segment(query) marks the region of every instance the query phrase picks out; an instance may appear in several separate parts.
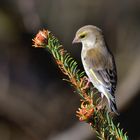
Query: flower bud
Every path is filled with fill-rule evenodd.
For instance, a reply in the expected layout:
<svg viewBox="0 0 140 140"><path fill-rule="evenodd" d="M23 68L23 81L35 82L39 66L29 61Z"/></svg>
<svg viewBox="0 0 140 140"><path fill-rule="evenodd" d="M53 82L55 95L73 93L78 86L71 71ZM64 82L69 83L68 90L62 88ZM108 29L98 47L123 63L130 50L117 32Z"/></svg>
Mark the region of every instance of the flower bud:
<svg viewBox="0 0 140 140"><path fill-rule="evenodd" d="M39 48L45 48L45 47L48 43L48 39L49 31L47 30L41 30L43 31L39 31L35 38L33 39L33 43L34 45L32 46Z"/></svg>

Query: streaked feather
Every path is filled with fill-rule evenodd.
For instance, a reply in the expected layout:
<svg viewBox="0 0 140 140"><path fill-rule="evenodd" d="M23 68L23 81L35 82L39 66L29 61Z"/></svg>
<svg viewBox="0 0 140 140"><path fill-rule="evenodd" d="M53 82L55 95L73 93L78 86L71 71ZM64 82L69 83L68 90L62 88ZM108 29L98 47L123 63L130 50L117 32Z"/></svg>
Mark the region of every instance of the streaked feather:
<svg viewBox="0 0 140 140"><path fill-rule="evenodd" d="M98 85L100 86L101 85L103 86L106 92L102 93L107 97L109 103L110 109L117 114L118 114L117 111L115 99L115 93L117 81L117 76L116 69L113 56L107 51L104 50L104 53L101 52L99 46L98 48L94 48L87 51L86 56L87 56L85 60L84 60L87 66L89 66L90 78L93 83L98 83L97 86L95 85L96 87L101 93L100 89L98 89Z"/></svg>
<svg viewBox="0 0 140 140"><path fill-rule="evenodd" d="M92 69L95 75L96 75L96 79L97 79L101 82L104 87L108 89L109 93L113 95L115 91L117 82L117 76L116 69L113 58L108 52L104 53L102 53L99 49L95 48L97 49L92 49L88 50L86 54L87 56L85 62L90 68L88 69ZM106 54L107 53L109 54Z"/></svg>

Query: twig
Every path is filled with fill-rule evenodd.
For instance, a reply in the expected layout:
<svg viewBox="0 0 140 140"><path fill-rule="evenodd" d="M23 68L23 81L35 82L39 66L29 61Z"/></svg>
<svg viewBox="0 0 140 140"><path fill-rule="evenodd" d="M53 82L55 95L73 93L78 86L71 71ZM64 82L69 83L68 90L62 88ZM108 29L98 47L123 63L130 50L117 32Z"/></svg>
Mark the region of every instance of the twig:
<svg viewBox="0 0 140 140"><path fill-rule="evenodd" d="M82 98L81 102L81 106L76 113L77 117L78 116L80 121L85 121L91 125L95 130L98 138L102 140L111 140L109 139L118 140L126 140L129 138L123 132L123 130L119 128L119 124L116 125L113 123L112 116L110 115L105 107L103 107L99 110L98 111L98 106L100 98L98 97L96 93L93 93L93 88L94 88L91 84L88 88L87 86L87 82L88 82L85 77L84 72L81 72L78 68L77 62L73 59L70 55L62 46L59 42L57 38L52 35L48 30L42 30L44 31L39 31L39 32L33 40L34 44L33 46L39 48L46 48L52 55L61 71L69 78L65 80L67 81L73 86L74 86L77 92L81 97Z"/></svg>

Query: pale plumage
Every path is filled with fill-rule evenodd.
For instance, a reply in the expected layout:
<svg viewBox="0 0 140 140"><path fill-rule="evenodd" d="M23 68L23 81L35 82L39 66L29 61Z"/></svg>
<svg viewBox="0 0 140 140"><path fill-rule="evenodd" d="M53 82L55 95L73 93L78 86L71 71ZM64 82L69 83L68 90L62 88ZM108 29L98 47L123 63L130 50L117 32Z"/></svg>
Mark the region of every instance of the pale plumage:
<svg viewBox="0 0 140 140"><path fill-rule="evenodd" d="M113 56L110 52L105 43L101 30L95 26L91 25L87 25L79 29L76 33L76 35L73 41L73 43L76 43L81 42L82 44L82 49L81 56L83 65L87 75L92 83L101 93L103 95L107 98L110 109L117 114L118 114L117 111L114 93L115 93L116 86L117 82L117 76L115 62Z"/></svg>

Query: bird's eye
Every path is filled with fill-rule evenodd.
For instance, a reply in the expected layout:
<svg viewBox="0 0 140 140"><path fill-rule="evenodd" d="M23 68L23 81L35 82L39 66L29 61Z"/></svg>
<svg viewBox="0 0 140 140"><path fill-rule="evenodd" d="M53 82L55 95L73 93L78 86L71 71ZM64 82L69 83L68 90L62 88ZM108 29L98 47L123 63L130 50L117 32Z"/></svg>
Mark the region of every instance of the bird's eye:
<svg viewBox="0 0 140 140"><path fill-rule="evenodd" d="M80 36L81 40L83 38L85 38L86 34L81 34Z"/></svg>

